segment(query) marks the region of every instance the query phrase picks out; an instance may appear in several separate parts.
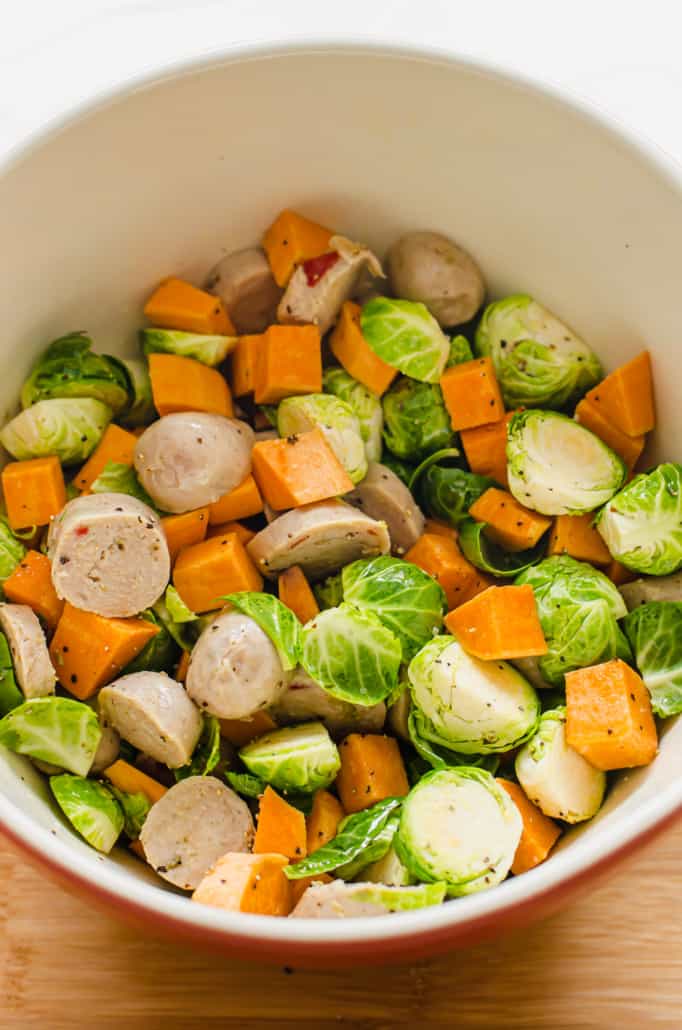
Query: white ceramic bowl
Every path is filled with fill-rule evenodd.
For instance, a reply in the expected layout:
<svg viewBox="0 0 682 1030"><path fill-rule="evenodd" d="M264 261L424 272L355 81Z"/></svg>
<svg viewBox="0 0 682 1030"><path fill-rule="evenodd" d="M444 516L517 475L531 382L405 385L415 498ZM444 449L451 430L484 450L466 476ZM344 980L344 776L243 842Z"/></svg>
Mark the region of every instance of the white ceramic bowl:
<svg viewBox="0 0 682 1030"><path fill-rule="evenodd" d="M101 351L133 352L144 297L162 276L172 273L200 282L221 253L256 242L279 208L290 205L382 251L404 229L434 228L452 235L473 252L484 270L492 294L530 291L584 335L609 367L647 346L653 354L660 428L651 456L682 456L682 374L679 358L679 248L682 237L681 173L655 151L565 97L446 55L387 48L317 44L237 50L228 55L145 80L102 100L37 139L0 172L0 282L2 286L2 411L11 413L30 362L47 341L69 330L88 328ZM6 835L57 878L142 924L242 956L314 963L388 961L467 943L550 912L665 825L682 809L682 723L667 726L655 764L619 778L597 819L566 836L549 863L502 886L440 907L378 920L302 921L225 914L170 892L141 863L123 851L103 859L75 836L50 805L45 783L25 759L0 754L0 824Z"/></svg>

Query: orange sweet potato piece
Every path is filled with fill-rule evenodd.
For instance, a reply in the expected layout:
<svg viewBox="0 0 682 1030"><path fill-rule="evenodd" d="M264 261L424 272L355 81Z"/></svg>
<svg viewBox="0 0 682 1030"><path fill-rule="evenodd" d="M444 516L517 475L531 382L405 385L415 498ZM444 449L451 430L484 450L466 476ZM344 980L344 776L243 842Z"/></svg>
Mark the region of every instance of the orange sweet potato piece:
<svg viewBox="0 0 682 1030"><path fill-rule="evenodd" d="M305 818L303 813L288 803L268 785L259 801L259 808L256 832L252 852L264 854L275 852L284 855L295 863L307 855Z"/></svg>
<svg viewBox="0 0 682 1030"><path fill-rule="evenodd" d="M64 603L57 595L52 582L50 561L43 553L30 549L3 585L4 592L7 600L12 603L27 605L38 615L43 618L49 628L54 629L62 613Z"/></svg>
<svg viewBox="0 0 682 1030"><path fill-rule="evenodd" d="M405 560L416 565L437 580L444 590L448 609L453 609L471 598L490 585L485 576L476 569L462 554L454 538L449 539L442 533L424 532L413 546L404 556Z"/></svg>
<svg viewBox="0 0 682 1030"><path fill-rule="evenodd" d="M159 632L159 628L147 620L136 618L107 618L77 609L66 603L49 648L51 658L61 685L80 700L85 700L93 695L98 688L115 678L128 663L133 660L151 638Z"/></svg>
<svg viewBox="0 0 682 1030"><path fill-rule="evenodd" d="M207 538L212 538L216 536L223 536L232 533L236 534L241 542L244 546L256 535L254 531L237 521L233 521L213 526L209 525L207 533Z"/></svg>
<svg viewBox="0 0 682 1030"><path fill-rule="evenodd" d="M179 682L185 683L189 666L190 654L189 652L183 650L177 665L175 672L175 679Z"/></svg>
<svg viewBox="0 0 682 1030"><path fill-rule="evenodd" d="M424 523L424 534L430 534L439 535L456 542L458 537L457 532L455 528L436 518L426 517Z"/></svg>
<svg viewBox="0 0 682 1030"><path fill-rule="evenodd" d="M386 391L397 374L397 370L382 360L368 345L361 331L360 320L361 307L352 301L346 301L343 306L336 326L330 337L330 347L335 357L348 373L374 393L380 396Z"/></svg>
<svg viewBox="0 0 682 1030"><path fill-rule="evenodd" d="M657 733L647 689L641 677L622 660L614 659L601 664L576 670L566 675L566 742L593 766L604 771L647 765L654 759L658 746Z"/></svg>
<svg viewBox="0 0 682 1030"><path fill-rule="evenodd" d="M185 604L194 612L201 613L220 608L223 603L221 599L225 594L243 591L261 591L263 581L236 534L228 534L222 537L213 537L186 548L179 554L173 569L173 582Z"/></svg>
<svg viewBox="0 0 682 1030"><path fill-rule="evenodd" d="M598 403L591 402L587 397L581 400L575 410L575 417L583 426L592 432L617 454L622 458L631 472L644 449L645 441L644 435L630 436L623 432L606 418Z"/></svg>
<svg viewBox="0 0 682 1030"><path fill-rule="evenodd" d="M257 404L275 404L287 396L320 392L322 388L322 371L321 342L319 330L315 325L273 325L264 333L262 345L258 347L253 371L254 399Z"/></svg>
<svg viewBox="0 0 682 1030"><path fill-rule="evenodd" d="M276 283L281 287L285 287L296 265L327 252L333 234L331 230L307 219L291 210L283 210L266 232L263 239L263 245Z"/></svg>
<svg viewBox="0 0 682 1030"><path fill-rule="evenodd" d="M209 509L205 507L181 514L164 517L161 522L166 538L172 563L183 548L200 542L205 539L209 521Z"/></svg>
<svg viewBox="0 0 682 1030"><path fill-rule="evenodd" d="M238 341L231 355L231 372L230 379L234 396L241 397L254 392L254 371L257 359L257 352L263 341L263 334L252 334L239 337Z"/></svg>
<svg viewBox="0 0 682 1030"><path fill-rule="evenodd" d="M548 649L539 621L533 590L529 585L516 586L491 587L448 614L445 619L446 627L469 653L481 659L489 660L518 658L545 654Z"/></svg>
<svg viewBox="0 0 682 1030"><path fill-rule="evenodd" d="M166 793L168 788L124 760L119 759L103 771L103 775L118 789L126 793L143 793L152 805Z"/></svg>
<svg viewBox="0 0 682 1030"><path fill-rule="evenodd" d="M527 797L524 791L517 783L497 777L497 782L509 795L518 809L523 823L522 835L515 854L511 870L514 875L518 875L533 868L545 860L561 833L560 826L542 813Z"/></svg>
<svg viewBox="0 0 682 1030"><path fill-rule="evenodd" d="M43 526L48 524L52 517L59 513L66 503L66 492L61 465L56 455L48 457L8 463L2 470L2 485L9 524L14 531L36 526Z"/></svg>
<svg viewBox="0 0 682 1030"><path fill-rule="evenodd" d="M593 526L594 512L583 515L561 515L556 517L549 538L548 555L568 554L577 560L589 562L595 565L602 566L611 564L611 556L601 536Z"/></svg>
<svg viewBox="0 0 682 1030"><path fill-rule="evenodd" d="M235 336L236 332L222 300L178 278L170 277L163 280L145 304L144 313L155 326L165 328L199 333Z"/></svg>
<svg viewBox="0 0 682 1030"><path fill-rule="evenodd" d="M344 810L349 813L358 812L388 797L403 797L409 792L409 786L403 762L396 739L382 735L354 733L346 737L340 744L341 767L336 780L336 785Z"/></svg>
<svg viewBox="0 0 682 1030"><path fill-rule="evenodd" d="M514 412L510 412L500 421L461 430L460 438L470 470L474 473L492 478L504 486L508 486L506 449L507 437L507 426Z"/></svg>
<svg viewBox="0 0 682 1030"><path fill-rule="evenodd" d="M338 496L353 490L353 483L327 442L321 430L317 427L313 430L291 437L261 441L254 446L252 454L253 474L265 500L275 510L288 509Z"/></svg>
<svg viewBox="0 0 682 1030"><path fill-rule="evenodd" d="M469 514L478 521L486 523L485 535L505 549L513 552L526 550L533 547L552 524L552 519L523 507L509 492L493 487L484 492L469 509Z"/></svg>
<svg viewBox="0 0 682 1030"><path fill-rule="evenodd" d="M132 466L137 438L133 433L129 432L115 424L111 422L105 431L97 447L74 479L74 484L80 491L89 491L93 483L104 470L105 466L110 462Z"/></svg>
<svg viewBox="0 0 682 1030"><path fill-rule="evenodd" d="M219 719L221 736L236 747L240 748L268 732L277 728L277 724L266 711L260 710L248 719Z"/></svg>
<svg viewBox="0 0 682 1030"><path fill-rule="evenodd" d="M457 431L501 421L506 413L491 357L483 357L456 365L446 370L440 380L443 398L451 420L452 428Z"/></svg>
<svg viewBox="0 0 682 1030"><path fill-rule="evenodd" d="M617 586L634 581L638 574L629 569L616 560L612 560L604 570L609 579Z"/></svg>
<svg viewBox="0 0 682 1030"><path fill-rule="evenodd" d="M195 411L214 413L229 417L233 416L233 407L229 386L220 372L194 359L171 354L154 353L148 356L150 375L154 404L160 416L176 412Z"/></svg>
<svg viewBox="0 0 682 1030"><path fill-rule="evenodd" d="M643 351L630 361L616 369L601 382L586 394L586 399L598 409L604 418L623 433L631 437L636 437L651 431L655 425L655 417L651 360L648 351Z"/></svg>
<svg viewBox="0 0 682 1030"><path fill-rule="evenodd" d="M290 883L283 870L288 863L286 856L275 854L262 854L228 853L219 859L215 866L206 875L192 894L193 901L230 911L276 916L287 916L292 909L292 897Z"/></svg>
<svg viewBox="0 0 682 1030"><path fill-rule="evenodd" d="M263 509L263 500L253 475L249 474L236 488L221 497L209 506L209 524L216 525L249 517L260 513Z"/></svg>
<svg viewBox="0 0 682 1030"><path fill-rule="evenodd" d="M326 790L319 790L314 793L312 808L307 821L307 852L310 854L326 844L336 836L339 824L345 815L343 807L337 798Z"/></svg>
<svg viewBox="0 0 682 1030"><path fill-rule="evenodd" d="M278 593L280 601L288 607L296 615L300 622L304 624L319 614L319 608L313 592L300 566L292 566L280 574L278 578Z"/></svg>

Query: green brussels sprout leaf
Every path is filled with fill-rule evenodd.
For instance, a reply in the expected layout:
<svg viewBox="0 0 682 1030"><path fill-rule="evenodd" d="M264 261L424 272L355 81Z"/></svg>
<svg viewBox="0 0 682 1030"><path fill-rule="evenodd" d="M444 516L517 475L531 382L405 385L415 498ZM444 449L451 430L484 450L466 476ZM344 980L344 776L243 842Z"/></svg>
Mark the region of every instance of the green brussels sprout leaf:
<svg viewBox="0 0 682 1030"><path fill-rule="evenodd" d="M220 723L216 717L204 715L203 728L194 752L188 764L174 770L176 782L191 776L205 776L210 774L215 768L220 760Z"/></svg>
<svg viewBox="0 0 682 1030"><path fill-rule="evenodd" d="M466 471L451 463L456 456L454 452L442 451L432 456L434 460L428 467L424 461L413 478L413 482L425 509L432 517L441 519L456 528L466 519L470 508L486 490L497 485L491 478Z"/></svg>
<svg viewBox="0 0 682 1030"><path fill-rule="evenodd" d="M107 788L119 804L124 818L124 831L128 838L133 841L138 839L151 806L149 799L145 794L140 792L132 793L121 791L112 784L108 784Z"/></svg>
<svg viewBox="0 0 682 1030"><path fill-rule="evenodd" d="M432 453L450 447L454 438L450 418L444 404L440 387L436 384L422 383L400 376L382 397L382 405L384 421L384 442L389 451L398 459L416 464Z"/></svg>
<svg viewBox="0 0 682 1030"><path fill-rule="evenodd" d="M124 827L124 812L111 791L101 783L81 776L66 773L50 776L50 788L60 808L71 824L84 839L94 848L103 853L110 853Z"/></svg>
<svg viewBox="0 0 682 1030"><path fill-rule="evenodd" d="M219 365L236 346L238 337L234 336L202 334L157 328L148 328L140 331L140 343L144 354L165 353L193 359L211 367Z"/></svg>
<svg viewBox="0 0 682 1030"><path fill-rule="evenodd" d="M235 792L250 799L256 800L263 794L268 784L263 780L249 773L227 771L225 775L228 782ZM308 794L301 794L282 791L286 798L287 802L306 814L310 813L312 806L312 796Z"/></svg>
<svg viewBox="0 0 682 1030"><path fill-rule="evenodd" d="M476 521L472 519L466 519L460 524L458 541L461 549L466 558L479 569L499 578L511 578L543 559L547 546L547 539L545 534L533 548L518 552L507 552L485 536L486 523Z"/></svg>
<svg viewBox="0 0 682 1030"><path fill-rule="evenodd" d="M340 760L337 748L322 722L312 722L269 732L253 741L239 751L239 756L250 773L283 792L296 792L310 793L327 787L333 782L340 767Z"/></svg>
<svg viewBox="0 0 682 1030"><path fill-rule="evenodd" d="M10 577L26 554L26 549L17 536L11 529L6 518L0 515L0 584Z"/></svg>
<svg viewBox="0 0 682 1030"><path fill-rule="evenodd" d="M255 592L242 592L226 595L224 599L239 611L253 619L269 638L277 651L282 666L285 671L293 670L299 663L301 652L301 625L295 614L273 595Z"/></svg>
<svg viewBox="0 0 682 1030"><path fill-rule="evenodd" d="M353 861L366 852L400 809L403 800L399 798L387 798L360 812L348 816L340 825L336 835L333 839L300 861L286 866L284 872L291 880L333 871Z"/></svg>
<svg viewBox="0 0 682 1030"><path fill-rule="evenodd" d="M382 859L391 847L399 825L399 818L397 814L388 820L383 829L379 831L363 852L350 861L337 868L335 872L336 877L347 881L354 879L363 868L368 864ZM343 822L338 829L343 830Z"/></svg>
<svg viewBox="0 0 682 1030"><path fill-rule="evenodd" d="M174 670L180 656L180 648L156 613L152 609L141 612L139 617L155 625L158 631L147 643L135 658L121 671L121 675L127 675L134 672L143 671L165 672L171 674Z"/></svg>
<svg viewBox="0 0 682 1030"><path fill-rule="evenodd" d="M385 447L382 453L380 463L390 469L409 488L413 476L415 471L415 466L396 457L388 450Z"/></svg>
<svg viewBox="0 0 682 1030"><path fill-rule="evenodd" d="M361 383L356 380L343 369L335 367L326 369L323 374L323 386L325 391L336 396L349 405L358 420L361 436L364 443L367 462L379 462L381 458L383 419L383 412L380 398Z"/></svg>
<svg viewBox="0 0 682 1030"><path fill-rule="evenodd" d="M116 363L126 377L128 385L128 405L119 415L117 420L123 426L130 428L146 426L158 416L154 405L150 377L147 362L140 359L123 359L111 357L110 361Z"/></svg>
<svg viewBox="0 0 682 1030"><path fill-rule="evenodd" d="M324 580L313 584L312 588L317 602L321 610L338 607L343 599L343 593L341 573L336 573Z"/></svg>
<svg viewBox="0 0 682 1030"><path fill-rule="evenodd" d="M450 354L450 342L424 304L418 302L380 297L375 297L364 304L361 314L361 331L368 345L383 361L415 380L430 383L438 383Z"/></svg>
<svg viewBox="0 0 682 1030"><path fill-rule="evenodd" d="M682 567L682 464L664 463L647 473L637 475L609 500L596 519L597 528L613 557L630 569L653 576L669 575Z"/></svg>
<svg viewBox="0 0 682 1030"><path fill-rule="evenodd" d="M133 497L139 500L155 511L157 510L155 504L140 483L133 467L123 463L118 463L109 461L91 486L91 492L96 493L122 493Z"/></svg>
<svg viewBox="0 0 682 1030"><path fill-rule="evenodd" d="M85 333L79 332L67 335L53 342L44 353L22 387L21 402L24 409L38 402L55 398L92 398L103 403L116 415L128 405L128 382L117 362L106 356L94 354L91 350L92 341Z"/></svg>
<svg viewBox="0 0 682 1030"><path fill-rule="evenodd" d="M14 708L0 720L0 745L18 753L38 759L82 776L86 775L90 768L101 737L101 728L96 714L87 704L61 697L50 696L31 699Z"/></svg>
<svg viewBox="0 0 682 1030"><path fill-rule="evenodd" d="M474 356L469 340L462 334L458 334L452 338L450 345L450 350L446 364L446 368L473 360Z"/></svg>
<svg viewBox="0 0 682 1030"><path fill-rule="evenodd" d="M466 755L459 753L444 745L442 739L438 744L428 738L437 736L423 712L412 705L408 719L408 728L411 741L416 751L426 764L426 768L422 768L419 777L430 768L441 768L462 766L481 767L494 774L499 766L499 758L493 754L483 755Z"/></svg>

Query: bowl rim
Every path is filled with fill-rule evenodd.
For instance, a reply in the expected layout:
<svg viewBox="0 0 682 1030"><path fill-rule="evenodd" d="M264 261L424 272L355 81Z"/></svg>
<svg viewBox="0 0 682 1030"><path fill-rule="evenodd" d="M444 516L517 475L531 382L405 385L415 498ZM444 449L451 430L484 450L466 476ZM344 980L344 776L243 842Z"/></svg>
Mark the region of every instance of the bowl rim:
<svg viewBox="0 0 682 1030"><path fill-rule="evenodd" d="M290 920L228 912L204 906L135 878L102 856L97 882L92 874L92 855L59 839L18 808L11 799L0 794L0 831L20 849L61 879L127 915L148 921L151 916L159 926L203 939L243 944L246 948L266 942L283 953L286 945L335 953L381 944L456 937L458 930L489 926L547 898L566 894L581 881L592 878L643 844L682 814L682 781L672 782L628 820L623 819L594 839L582 837L547 863L492 890L456 899L457 903L392 915L391 919L315 920ZM180 78L226 65L323 53L361 55L456 67L545 98L596 127L653 169L682 198L682 168L663 149L594 104L559 85L537 80L490 60L459 55L450 48L358 36L299 35L281 40L262 40L230 44L138 72L100 90L39 126L7 151L0 163L0 180L41 147L78 122L134 94Z"/></svg>

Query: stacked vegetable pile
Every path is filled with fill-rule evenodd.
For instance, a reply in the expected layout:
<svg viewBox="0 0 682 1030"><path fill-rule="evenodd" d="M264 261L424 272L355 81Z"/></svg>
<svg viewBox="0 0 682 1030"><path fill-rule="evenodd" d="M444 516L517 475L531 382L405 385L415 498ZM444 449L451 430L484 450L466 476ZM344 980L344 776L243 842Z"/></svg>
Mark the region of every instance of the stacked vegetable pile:
<svg viewBox="0 0 682 1030"><path fill-rule="evenodd" d="M95 353L86 333L70 333L51 344L23 384L20 412L0 430L0 440L13 459L1 473L6 514L0 523L0 744L32 759L70 823L91 846L108 853L121 838L164 879L202 903L233 911L331 918L403 911L478 891L534 868L547 857L563 830L600 810L610 771L646 765L657 755L657 721L682 711L682 466L668 462L634 475L654 420L651 366L644 352L603 378L597 356L571 329L529 296L514 295L484 307L484 280L471 256L443 235L411 232L389 248L385 273L372 251L287 210L267 229L262 246L230 254L210 274L205 291L175 277L162 281L144 307L151 326L140 331L141 357L125 360Z"/></svg>

